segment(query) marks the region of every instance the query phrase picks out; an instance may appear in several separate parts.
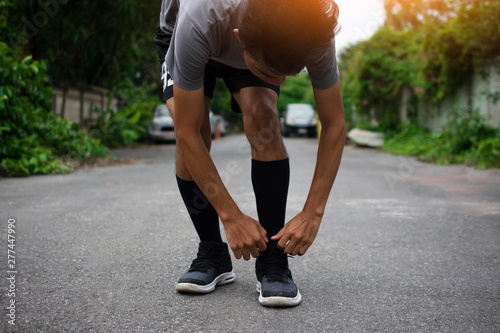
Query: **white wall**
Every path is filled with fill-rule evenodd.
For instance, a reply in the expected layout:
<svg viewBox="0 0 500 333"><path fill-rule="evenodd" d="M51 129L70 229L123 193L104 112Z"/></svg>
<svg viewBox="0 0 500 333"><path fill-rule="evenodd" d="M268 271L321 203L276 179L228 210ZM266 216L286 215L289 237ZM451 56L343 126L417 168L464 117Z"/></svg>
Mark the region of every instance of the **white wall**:
<svg viewBox="0 0 500 333"><path fill-rule="evenodd" d="M418 122L422 125L432 130L439 130L448 122L450 114L457 113L465 113L470 111L469 103L472 105L472 110L484 117L489 125L496 128L500 128L500 101L495 101L491 96L495 94L500 95L500 56L489 65L482 68L477 69L472 82L461 87L453 96L449 96L437 105L429 101L421 101L418 106ZM401 101L399 111L401 122L407 121L407 102L409 99L410 91L407 87L402 93Z"/></svg>
<svg viewBox="0 0 500 333"><path fill-rule="evenodd" d="M108 104L110 92L108 90L96 87L92 87L85 90L83 94L83 109L81 107L81 99L80 90L74 89L68 89L66 97L65 110L62 111L64 90L59 88L53 88L53 109L54 113L62 115L75 123L80 124L80 119L88 120L97 118L96 113L92 111L95 106L105 109ZM117 110L117 99L111 99L110 108ZM83 111L83 115L80 114Z"/></svg>

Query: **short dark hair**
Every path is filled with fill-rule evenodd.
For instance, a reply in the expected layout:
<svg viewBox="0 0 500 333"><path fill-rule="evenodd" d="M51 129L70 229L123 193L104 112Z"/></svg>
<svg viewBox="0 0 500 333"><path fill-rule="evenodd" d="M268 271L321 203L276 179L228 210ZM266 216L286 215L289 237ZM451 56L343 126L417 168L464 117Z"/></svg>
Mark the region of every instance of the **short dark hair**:
<svg viewBox="0 0 500 333"><path fill-rule="evenodd" d="M333 0L247 0L242 15L239 30L239 35L245 51L254 58L262 60L269 67L284 75L293 75L301 71L310 59L317 56L326 51L338 31L338 7Z"/></svg>

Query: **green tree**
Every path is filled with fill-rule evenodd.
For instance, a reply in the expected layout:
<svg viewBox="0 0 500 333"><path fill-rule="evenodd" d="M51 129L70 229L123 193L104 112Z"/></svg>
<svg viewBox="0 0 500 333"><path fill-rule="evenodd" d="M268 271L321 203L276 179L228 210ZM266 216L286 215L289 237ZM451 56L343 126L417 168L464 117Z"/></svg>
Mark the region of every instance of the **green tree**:
<svg viewBox="0 0 500 333"><path fill-rule="evenodd" d="M59 157L83 160L95 155L104 155L108 152L101 146L97 140L91 139L89 135L67 120L52 113L51 108L52 99L51 88L47 86L46 63L33 60L31 55L21 59L16 51L12 50L7 44L0 41L0 174L19 176L27 176L31 174L43 174L57 172L65 172L70 170L69 166L63 163Z"/></svg>
<svg viewBox="0 0 500 333"><path fill-rule="evenodd" d="M149 78L141 66L145 63L155 63L156 55L152 40L158 18L159 4L154 2L133 0L113 1L109 0L97 1L83 0L51 1L26 0L13 3L9 8L8 24L14 28L9 33L9 41L21 44L27 41L28 51L36 59L46 59L49 63L48 70L53 84L63 86L97 85L113 89L120 82L129 78L139 81Z"/></svg>
<svg viewBox="0 0 500 333"><path fill-rule="evenodd" d="M69 159L84 160L96 155L104 155L108 154L104 147L96 140L91 139L89 135L67 120L52 113L52 89L48 85L47 62L34 60L32 56L22 56L19 48L10 46L6 42L14 31L8 24L10 18L6 16L15 5L9 1L0 1L0 30L2 38L0 42L0 174L5 175L24 176L57 172L67 172L72 168L63 161Z"/></svg>
<svg viewBox="0 0 500 333"><path fill-rule="evenodd" d="M290 103L306 103L310 104L315 105L313 91L311 86L311 82L308 73L304 71L293 77L287 77L285 81L282 85L280 91L280 96L278 102L278 109L281 113L285 109L286 105Z"/></svg>

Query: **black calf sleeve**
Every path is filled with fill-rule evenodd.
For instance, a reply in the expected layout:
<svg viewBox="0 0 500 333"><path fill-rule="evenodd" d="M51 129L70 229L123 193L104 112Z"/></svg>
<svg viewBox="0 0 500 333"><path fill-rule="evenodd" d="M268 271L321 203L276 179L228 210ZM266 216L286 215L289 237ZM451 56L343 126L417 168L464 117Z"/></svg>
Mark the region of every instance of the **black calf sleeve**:
<svg viewBox="0 0 500 333"><path fill-rule="evenodd" d="M220 231L218 214L212 205L194 181L187 181L177 177L177 181L180 192L189 214L192 221L201 241L215 241L222 242Z"/></svg>
<svg viewBox="0 0 500 333"><path fill-rule="evenodd" d="M252 160L252 173L251 171L252 182L256 198L257 210L260 224L266 229L268 238L274 236L284 226L290 173L289 158L282 160L266 162L262 161Z"/></svg>

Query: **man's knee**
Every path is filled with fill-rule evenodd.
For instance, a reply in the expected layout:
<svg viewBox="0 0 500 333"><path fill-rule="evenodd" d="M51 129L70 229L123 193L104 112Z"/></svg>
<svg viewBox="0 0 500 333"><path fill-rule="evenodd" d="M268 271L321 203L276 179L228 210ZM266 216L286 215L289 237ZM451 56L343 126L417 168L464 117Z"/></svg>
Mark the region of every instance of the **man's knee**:
<svg viewBox="0 0 500 333"><path fill-rule="evenodd" d="M274 160L281 159L286 157L286 151L284 147L279 128L279 123L277 107L271 103L267 103L264 101L259 102L254 102L251 106L247 106L247 109L243 109L245 132L252 149L252 157L259 160Z"/></svg>
<svg viewBox="0 0 500 333"><path fill-rule="evenodd" d="M260 101L256 101L245 106L244 113L243 111L245 131L248 138L259 138L263 141L271 141L277 139L276 135L279 130L279 123L277 106L264 100Z"/></svg>

